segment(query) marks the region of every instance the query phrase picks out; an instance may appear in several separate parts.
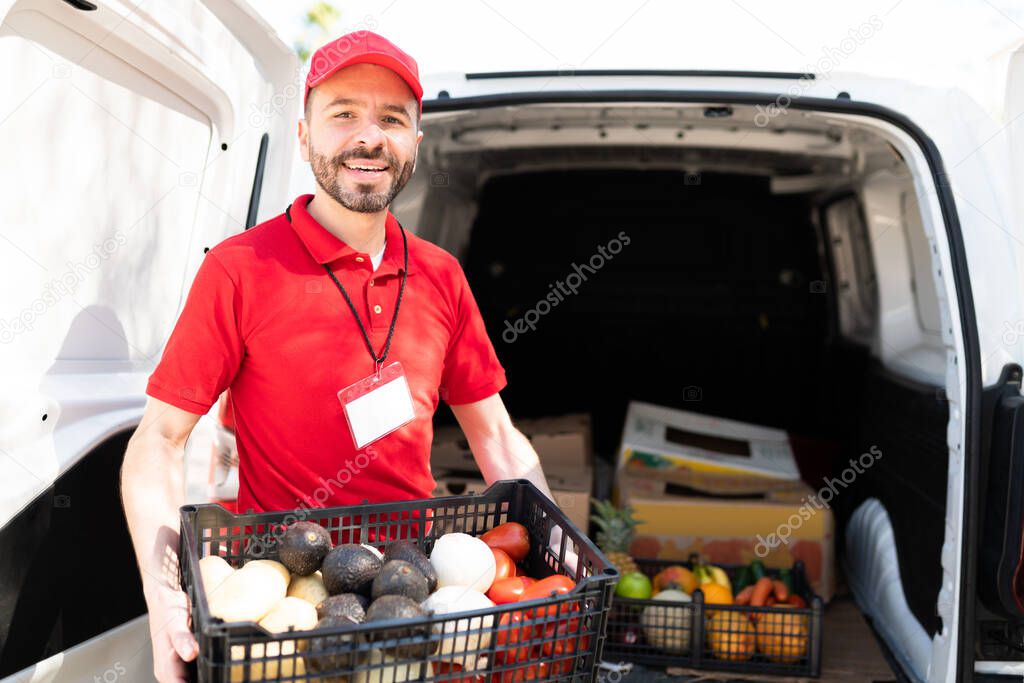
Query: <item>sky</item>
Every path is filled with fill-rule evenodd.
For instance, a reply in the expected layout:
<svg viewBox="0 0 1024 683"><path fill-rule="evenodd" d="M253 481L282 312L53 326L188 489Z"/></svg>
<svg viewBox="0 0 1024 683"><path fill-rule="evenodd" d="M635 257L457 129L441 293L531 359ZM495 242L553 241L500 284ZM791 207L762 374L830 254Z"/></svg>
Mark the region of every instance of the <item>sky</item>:
<svg viewBox="0 0 1024 683"><path fill-rule="evenodd" d="M620 2L457 0L430 3L419 0L334 0L341 16L332 34L367 28L388 37L417 60L421 74L480 71L623 68L821 71L814 66L829 56L840 70L904 78L931 85L962 87L997 118L1006 79L1006 61L1011 51L1024 43L1024 3L1019 0L860 0L853 2L786 0L721 0L712 3L687 0L627 0ZM290 46L304 31L302 16L313 0L249 0Z"/></svg>

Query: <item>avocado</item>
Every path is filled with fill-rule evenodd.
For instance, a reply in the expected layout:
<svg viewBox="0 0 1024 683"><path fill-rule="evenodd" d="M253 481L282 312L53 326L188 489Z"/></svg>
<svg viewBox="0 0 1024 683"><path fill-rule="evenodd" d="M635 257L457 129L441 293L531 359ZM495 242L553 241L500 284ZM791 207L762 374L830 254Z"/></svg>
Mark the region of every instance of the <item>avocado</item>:
<svg viewBox="0 0 1024 683"><path fill-rule="evenodd" d="M359 544L342 544L330 551L323 559L321 570L326 588L331 595L346 593L356 593L369 596L373 581L382 567L382 561L371 551Z"/></svg>
<svg viewBox="0 0 1024 683"><path fill-rule="evenodd" d="M307 669L314 673L329 673L340 674L354 667L357 663L355 635L343 633L332 635L314 637L309 640L308 650L304 654ZM327 616L320 619L316 625L315 629L343 627L347 625L351 626L351 622L343 617ZM349 651L335 652L341 648ZM353 644L349 648L344 647L349 643Z"/></svg>
<svg viewBox="0 0 1024 683"><path fill-rule="evenodd" d="M339 617L350 620L354 623L362 623L365 618L365 608L369 604L368 599L364 596L351 593L343 593L326 598L316 606L318 618L322 619L328 616Z"/></svg>
<svg viewBox="0 0 1024 683"><path fill-rule="evenodd" d="M427 615L415 600L402 595L383 595L372 602L366 613L366 622L400 619L412 619ZM396 658L413 657L436 653L438 646L438 641L427 642L423 641L393 646L387 646L385 654ZM372 640L384 640L416 636L425 637L429 632L429 626L419 625L371 631L368 635Z"/></svg>
<svg viewBox="0 0 1024 683"><path fill-rule="evenodd" d="M384 556L384 562L391 560L402 560L408 562L421 572L428 582L428 592L432 593L437 587L438 578L435 570L426 555L413 542L406 540L398 540L386 545Z"/></svg>
<svg viewBox="0 0 1024 683"><path fill-rule="evenodd" d="M403 595L413 600L418 604L425 600L430 593L427 581L423 574L410 563L402 560L390 560L385 563L373 582L371 590L371 594L374 600L387 594Z"/></svg>
<svg viewBox="0 0 1024 683"><path fill-rule="evenodd" d="M278 545L280 562L294 574L301 576L307 576L320 569L323 559L331 549L332 544L329 532L318 524L312 522L300 521L288 527L281 538Z"/></svg>

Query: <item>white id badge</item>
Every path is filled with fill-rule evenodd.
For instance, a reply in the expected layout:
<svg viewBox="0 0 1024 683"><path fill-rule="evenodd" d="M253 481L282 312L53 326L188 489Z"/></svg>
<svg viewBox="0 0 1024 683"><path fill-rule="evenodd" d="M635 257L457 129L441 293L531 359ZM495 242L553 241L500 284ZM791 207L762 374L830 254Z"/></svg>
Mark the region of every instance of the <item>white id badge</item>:
<svg viewBox="0 0 1024 683"><path fill-rule="evenodd" d="M339 397L358 450L412 421L415 416L411 393L401 363L396 361L365 378L338 392Z"/></svg>

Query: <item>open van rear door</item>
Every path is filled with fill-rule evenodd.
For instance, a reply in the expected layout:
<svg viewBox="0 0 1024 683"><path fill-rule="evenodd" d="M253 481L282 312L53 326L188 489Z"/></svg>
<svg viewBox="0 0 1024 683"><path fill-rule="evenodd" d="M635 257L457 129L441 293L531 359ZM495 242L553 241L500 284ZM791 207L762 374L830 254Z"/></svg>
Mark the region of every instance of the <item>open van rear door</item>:
<svg viewBox="0 0 1024 683"><path fill-rule="evenodd" d="M159 356L206 248L281 210L285 203L302 91L297 56L243 0L181 0L175 3L136 3L125 0L0 0L0 150L0 171L9 191L0 211L0 431L0 678L13 674L16 681L149 680L152 667L139 578L120 503L119 472L126 441L144 411L145 383Z"/></svg>

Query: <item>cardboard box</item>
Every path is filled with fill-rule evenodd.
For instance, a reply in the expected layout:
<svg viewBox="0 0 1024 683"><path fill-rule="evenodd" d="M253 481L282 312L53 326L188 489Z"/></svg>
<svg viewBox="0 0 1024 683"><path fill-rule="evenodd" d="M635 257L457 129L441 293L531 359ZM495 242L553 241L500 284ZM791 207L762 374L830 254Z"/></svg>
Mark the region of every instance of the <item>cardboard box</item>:
<svg viewBox="0 0 1024 683"><path fill-rule="evenodd" d="M559 476L547 474L548 483L557 504L578 529L586 534L589 521L590 490L579 490L579 482L569 481ZM478 471L443 471L434 473L436 484L433 497L479 493L486 489L487 485ZM588 470L580 473L579 479L591 480L592 472Z"/></svg>
<svg viewBox="0 0 1024 683"><path fill-rule="evenodd" d="M786 432L735 421L633 401L629 404L618 461L617 480L626 474L640 478L656 479L710 493L753 493L791 489L799 485L800 475Z"/></svg>
<svg viewBox="0 0 1024 683"><path fill-rule="evenodd" d="M569 415L516 421L515 425L531 442L540 459L548 482L556 501L569 518L582 532L586 533L589 521L590 499L593 483L593 458L591 443L589 415ZM431 466L437 485L434 496L459 495L469 492L479 492L486 488L464 435L458 426L435 429L431 455Z"/></svg>
<svg viewBox="0 0 1024 683"><path fill-rule="evenodd" d="M797 560L803 560L811 587L827 602L835 592L834 544L834 520L831 512L806 485L799 490L781 491L744 498L676 494L670 484L626 476L619 484L616 504L633 506L636 519L642 520L629 552L638 557L685 560L696 552L713 563L746 564L760 558L767 567L789 567Z"/></svg>

